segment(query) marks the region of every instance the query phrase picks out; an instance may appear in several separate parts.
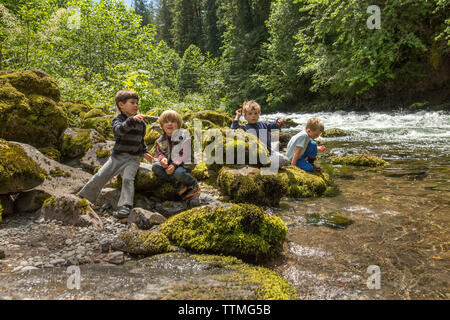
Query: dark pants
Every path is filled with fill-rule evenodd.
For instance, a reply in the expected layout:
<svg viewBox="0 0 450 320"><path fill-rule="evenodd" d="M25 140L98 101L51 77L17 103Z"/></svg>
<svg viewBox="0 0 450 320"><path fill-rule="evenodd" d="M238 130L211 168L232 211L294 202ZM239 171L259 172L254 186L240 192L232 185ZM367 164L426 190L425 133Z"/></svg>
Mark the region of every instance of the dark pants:
<svg viewBox="0 0 450 320"><path fill-rule="evenodd" d="M160 178L164 180L174 184L178 182L183 185L188 187L194 185L196 182L195 178L182 166L178 167L171 175L168 175L165 170L159 162L157 162L153 164L152 169L153 173Z"/></svg>
<svg viewBox="0 0 450 320"><path fill-rule="evenodd" d="M308 143L308 145L304 153L301 157L301 158L297 160L296 165L298 167L303 170L308 172L312 172L314 169L313 165L307 160L307 158L312 160L316 158L317 154L317 143L312 140Z"/></svg>

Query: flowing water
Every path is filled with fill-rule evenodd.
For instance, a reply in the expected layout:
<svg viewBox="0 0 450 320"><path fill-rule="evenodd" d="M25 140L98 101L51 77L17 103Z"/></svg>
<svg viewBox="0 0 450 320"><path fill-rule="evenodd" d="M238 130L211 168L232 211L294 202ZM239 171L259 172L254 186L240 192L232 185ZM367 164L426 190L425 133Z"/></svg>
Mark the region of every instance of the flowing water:
<svg viewBox="0 0 450 320"><path fill-rule="evenodd" d="M274 213L280 216L289 228L288 240L281 258L270 266L280 272L296 286L300 298L325 299L372 298L379 299L450 299L449 276L450 157L448 146L450 139L450 114L443 112L395 113L358 113L334 112L335 113L287 114L280 113L266 116L269 121L278 118L290 118L299 123L299 127L282 130L294 134L303 129L308 119L314 117L322 118L326 129L337 128L345 130L350 135L343 137L318 139L327 147L327 151L320 155L320 166L331 174L340 191L336 196L294 201L285 199ZM364 153L380 157L390 163L383 169L354 168L330 165L330 157ZM354 223L344 229L334 229L324 226L313 226L306 223L309 214L337 215L352 219ZM374 274L366 272L369 266L379 266L379 288Z"/></svg>

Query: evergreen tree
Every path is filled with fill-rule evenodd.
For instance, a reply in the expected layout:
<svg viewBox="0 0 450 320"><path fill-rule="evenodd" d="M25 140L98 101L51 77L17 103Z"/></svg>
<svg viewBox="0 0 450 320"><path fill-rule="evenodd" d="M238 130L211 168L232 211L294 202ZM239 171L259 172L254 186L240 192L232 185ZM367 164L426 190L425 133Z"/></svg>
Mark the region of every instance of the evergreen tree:
<svg viewBox="0 0 450 320"><path fill-rule="evenodd" d="M217 2L221 0L205 0L204 5L205 16L204 21L204 29L206 41L205 46L205 50L210 52L214 56L220 56L221 39L221 35L219 33L219 29L217 23L217 14L218 6Z"/></svg>
<svg viewBox="0 0 450 320"><path fill-rule="evenodd" d="M204 48L204 37L202 23L202 0L175 0L174 5L174 14L173 27L171 31L173 38L173 45L175 50L181 55L183 55L185 50L192 44L196 45L197 47Z"/></svg>
<svg viewBox="0 0 450 320"><path fill-rule="evenodd" d="M173 26L173 8L174 0L159 0L156 16L157 38L158 41L165 41L169 46L173 47L173 39L171 31Z"/></svg>

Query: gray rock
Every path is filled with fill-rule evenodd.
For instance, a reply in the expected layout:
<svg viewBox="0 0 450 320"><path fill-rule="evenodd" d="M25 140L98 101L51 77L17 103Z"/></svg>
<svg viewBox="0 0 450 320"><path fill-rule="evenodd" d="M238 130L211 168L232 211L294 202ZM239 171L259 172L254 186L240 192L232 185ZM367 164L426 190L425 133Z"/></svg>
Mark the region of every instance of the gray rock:
<svg viewBox="0 0 450 320"><path fill-rule="evenodd" d="M134 208L131 212L128 218L128 224L132 224L133 223L137 225L140 229L142 229L146 230L151 228L152 226L164 223L166 220L166 218L160 214L155 212L148 211L141 208Z"/></svg>
<svg viewBox="0 0 450 320"><path fill-rule="evenodd" d="M104 150L106 150L111 151L115 143L114 141L108 141L105 143L97 143L92 146L86 153L82 159L80 161L82 167L88 170L92 170L92 171L97 167L102 166L106 163L109 158L109 156L104 157L100 159L97 155L97 151Z"/></svg>
<svg viewBox="0 0 450 320"><path fill-rule="evenodd" d="M35 148L34 147L23 143L13 142L13 143L21 146L30 158L36 162L42 169L49 173L50 171L59 169L62 172L70 174L70 176L63 176L53 177L45 179L43 183L33 189L45 192L53 196L60 196L70 194L74 194L80 190L90 179L92 175L80 169L67 166L48 158Z"/></svg>
<svg viewBox="0 0 450 320"><path fill-rule="evenodd" d="M176 201L164 201L166 202L156 204L155 211L159 212L167 218L179 213L188 209L188 207L186 202Z"/></svg>
<svg viewBox="0 0 450 320"><path fill-rule="evenodd" d="M103 222L92 209L89 204L83 203L80 198L74 195L66 195L64 196L55 197L50 201L49 201L40 209L42 216L46 219L53 219L61 222L67 225L73 225L83 227L93 226L97 230L103 230Z"/></svg>
<svg viewBox="0 0 450 320"><path fill-rule="evenodd" d="M108 263L111 263L116 265L120 265L124 263L125 261L123 252L119 251L117 251L109 254L105 259Z"/></svg>
<svg viewBox="0 0 450 320"><path fill-rule="evenodd" d="M33 266L26 266L24 267L18 271L22 272L34 270L38 270L38 268Z"/></svg>
<svg viewBox="0 0 450 320"><path fill-rule="evenodd" d="M58 258L57 259L51 260L50 263L51 264L55 266L61 265L65 264L66 261L64 259Z"/></svg>

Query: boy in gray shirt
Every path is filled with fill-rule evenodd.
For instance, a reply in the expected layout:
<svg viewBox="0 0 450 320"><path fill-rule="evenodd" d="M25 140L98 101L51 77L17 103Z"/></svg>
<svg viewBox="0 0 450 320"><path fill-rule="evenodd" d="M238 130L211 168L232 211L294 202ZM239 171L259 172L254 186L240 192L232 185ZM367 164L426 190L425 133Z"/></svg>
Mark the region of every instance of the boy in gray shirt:
<svg viewBox="0 0 450 320"><path fill-rule="evenodd" d="M291 165L296 166L305 171L310 172L314 171L314 167L313 164L317 154L317 150L322 152L325 150L325 146L317 147L317 143L313 140L320 136L324 130L323 122L317 118L312 118L308 120L305 130L300 132L291 138L287 146L286 156L291 161Z"/></svg>
<svg viewBox="0 0 450 320"><path fill-rule="evenodd" d="M146 125L143 120L145 116L138 113L138 104L139 100L138 96L134 91L128 90L122 90L117 93L115 99L116 105L121 113L112 120L112 128L116 142L112 151L112 155L102 167L81 190L78 195L94 203L104 185L117 174L122 173L122 186L121 195L118 203L119 207L117 214L117 218L124 218L128 216L133 206L134 198L134 180L143 156L152 163L153 157L148 153L148 149L144 142L144 138L146 131Z"/></svg>

